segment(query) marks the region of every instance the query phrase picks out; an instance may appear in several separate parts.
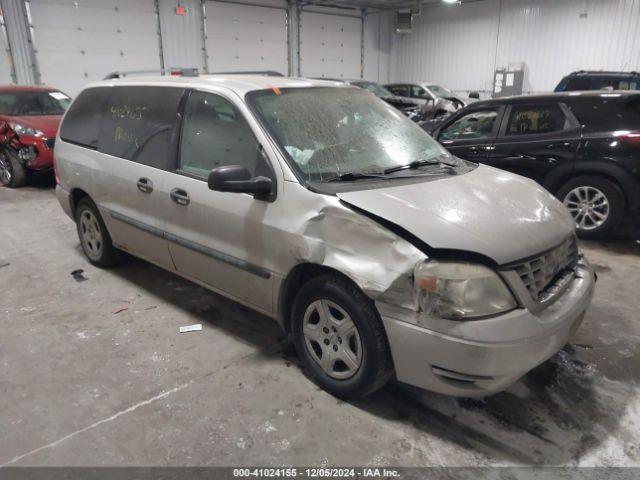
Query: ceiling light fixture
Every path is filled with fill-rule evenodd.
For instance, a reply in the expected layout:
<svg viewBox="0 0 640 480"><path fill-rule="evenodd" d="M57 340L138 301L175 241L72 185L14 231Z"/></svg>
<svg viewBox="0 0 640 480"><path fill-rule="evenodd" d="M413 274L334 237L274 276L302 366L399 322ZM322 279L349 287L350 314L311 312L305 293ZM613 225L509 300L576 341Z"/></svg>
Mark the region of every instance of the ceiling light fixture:
<svg viewBox="0 0 640 480"><path fill-rule="evenodd" d="M451 4L455 3L459 3L459 0L443 0L445 4L446 3Z"/></svg>

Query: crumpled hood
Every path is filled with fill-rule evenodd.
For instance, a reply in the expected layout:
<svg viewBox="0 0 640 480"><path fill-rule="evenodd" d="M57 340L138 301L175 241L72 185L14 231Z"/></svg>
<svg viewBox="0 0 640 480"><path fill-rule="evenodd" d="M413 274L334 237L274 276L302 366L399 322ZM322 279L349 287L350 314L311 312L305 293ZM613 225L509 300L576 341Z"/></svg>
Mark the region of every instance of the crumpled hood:
<svg viewBox="0 0 640 480"><path fill-rule="evenodd" d="M484 165L468 173L420 183L336 194L345 202L396 224L420 239L434 249L461 250L481 254L502 265L536 255L558 245L575 230L575 223L564 206L549 193L532 180Z"/></svg>

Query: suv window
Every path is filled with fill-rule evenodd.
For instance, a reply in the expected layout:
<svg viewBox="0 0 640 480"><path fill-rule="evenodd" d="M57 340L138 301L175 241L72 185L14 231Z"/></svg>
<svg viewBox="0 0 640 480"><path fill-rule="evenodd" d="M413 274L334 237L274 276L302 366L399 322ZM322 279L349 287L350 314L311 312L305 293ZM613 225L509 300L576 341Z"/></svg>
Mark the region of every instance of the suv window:
<svg viewBox="0 0 640 480"><path fill-rule="evenodd" d="M566 127L567 119L560 106L556 104L551 105L529 106L514 106L511 111L507 127L506 134L511 135L542 134L563 131Z"/></svg>
<svg viewBox="0 0 640 480"><path fill-rule="evenodd" d="M393 85L386 87L390 92L397 96L401 96L408 97L409 95L409 91L408 86L404 85Z"/></svg>
<svg viewBox="0 0 640 480"><path fill-rule="evenodd" d="M618 85L617 90L638 90L639 84L637 80L633 79L631 80L622 80L618 82Z"/></svg>
<svg viewBox="0 0 640 480"><path fill-rule="evenodd" d="M220 96L210 93L195 91L189 97L185 111L180 148L180 161L179 170L198 177L207 178L212 169L220 166L231 165L240 165L246 167L252 175L257 175L256 166L258 155L258 143L243 116L230 102Z"/></svg>
<svg viewBox="0 0 640 480"><path fill-rule="evenodd" d="M60 137L65 141L90 148L97 149L98 145L98 141L103 109L110 94L111 88L105 87L98 87L85 90L81 92L68 111L60 128Z"/></svg>
<svg viewBox="0 0 640 480"><path fill-rule="evenodd" d="M497 110L483 110L479 111L475 111L463 116L442 130L438 139L441 141L445 141L486 138L490 137L493 131L498 115Z"/></svg>
<svg viewBox="0 0 640 480"><path fill-rule="evenodd" d="M424 88L417 85L412 85L411 88L411 97L416 98L430 98L430 96L429 96Z"/></svg>
<svg viewBox="0 0 640 480"><path fill-rule="evenodd" d="M588 98L580 98L576 97L568 101L567 105L578 120L581 125L583 125L586 132L609 132L619 130L635 130L640 129L640 94L634 95L629 94L619 97L615 96L607 97L600 96Z"/></svg>
<svg viewBox="0 0 640 480"><path fill-rule="evenodd" d="M14 92L6 92L0 93L0 114L18 116L33 116L56 115L62 115L68 107L71 99L60 91L16 91Z"/></svg>
<svg viewBox="0 0 640 480"><path fill-rule="evenodd" d="M563 91L580 91L591 90L591 79L588 77L577 77L575 78L571 78L567 83Z"/></svg>
<svg viewBox="0 0 640 480"><path fill-rule="evenodd" d="M112 88L111 96L105 108L98 143L100 152L129 160L160 169L169 169L172 157L171 140L177 117L178 106L184 91L179 88L169 87L123 86Z"/></svg>

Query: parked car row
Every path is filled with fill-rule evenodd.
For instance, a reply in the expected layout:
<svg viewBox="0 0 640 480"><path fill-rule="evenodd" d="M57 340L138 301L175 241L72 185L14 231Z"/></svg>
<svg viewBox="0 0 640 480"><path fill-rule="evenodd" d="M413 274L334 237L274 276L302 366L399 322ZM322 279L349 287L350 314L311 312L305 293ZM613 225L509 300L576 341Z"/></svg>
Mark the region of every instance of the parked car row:
<svg viewBox="0 0 640 480"><path fill-rule="evenodd" d="M391 84L383 86L377 83L360 79L340 79L323 77L316 79L338 82L359 87L369 91L378 97L397 108L415 122L424 122L434 119L440 119L462 108L479 97L477 93L472 93L473 97L464 100L446 88L438 85L429 83L417 84Z"/></svg>

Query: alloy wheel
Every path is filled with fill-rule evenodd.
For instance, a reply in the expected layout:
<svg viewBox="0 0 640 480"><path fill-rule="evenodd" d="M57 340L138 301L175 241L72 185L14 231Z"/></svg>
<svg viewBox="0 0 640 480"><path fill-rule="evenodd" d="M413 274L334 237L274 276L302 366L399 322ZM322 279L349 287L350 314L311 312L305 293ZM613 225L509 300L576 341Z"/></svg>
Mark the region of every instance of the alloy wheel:
<svg viewBox="0 0 640 480"><path fill-rule="evenodd" d="M610 206L609 201L602 191L592 186L579 186L568 192L565 197L563 202L575 220L576 224L578 230L587 231L595 230L603 225L609 217L610 213Z"/></svg>
<svg viewBox="0 0 640 480"><path fill-rule="evenodd" d="M86 253L92 260L96 260L100 258L104 244L101 228L97 219L93 212L87 209L82 212L80 218L80 227L82 242Z"/></svg>
<svg viewBox="0 0 640 480"><path fill-rule="evenodd" d="M310 355L326 374L335 379L344 380L354 376L362 364L363 355L361 338L354 322L344 309L330 300L322 299L313 302L306 309L303 320L303 332L306 348Z"/></svg>

